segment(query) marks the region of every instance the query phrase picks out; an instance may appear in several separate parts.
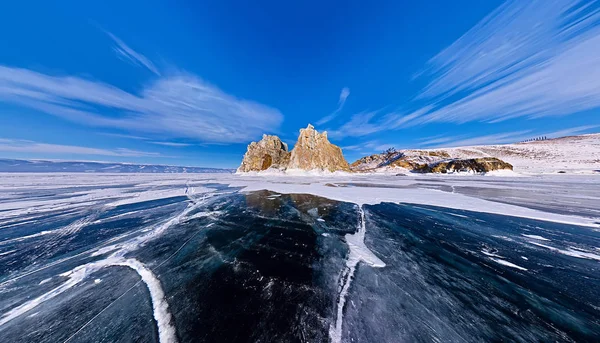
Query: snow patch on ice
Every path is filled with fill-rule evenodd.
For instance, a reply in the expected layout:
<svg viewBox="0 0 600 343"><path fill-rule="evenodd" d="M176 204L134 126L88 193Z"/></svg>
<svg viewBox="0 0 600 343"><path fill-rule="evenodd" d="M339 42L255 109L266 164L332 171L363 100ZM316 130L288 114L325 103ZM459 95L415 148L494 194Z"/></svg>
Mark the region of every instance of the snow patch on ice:
<svg viewBox="0 0 600 343"><path fill-rule="evenodd" d="M303 177L307 176L312 177L324 177L339 176L352 176L356 174L342 171L335 171L333 172L325 170L313 169L315 170L291 169L282 170L276 169L268 169L263 171L253 172L236 172L236 175L245 176L274 176L278 177L293 176L299 176Z"/></svg>
<svg viewBox="0 0 600 343"><path fill-rule="evenodd" d="M52 278L48 278L46 279L45 279L41 281L40 281L38 285L42 285L50 281L51 281Z"/></svg>
<svg viewBox="0 0 600 343"><path fill-rule="evenodd" d="M16 250L12 250L8 251L2 252L1 251L0 256L10 255L9 254L16 252Z"/></svg>
<svg viewBox="0 0 600 343"><path fill-rule="evenodd" d="M189 196L195 193L206 193L211 191L210 189L201 187L197 188L191 187L185 188L168 189L158 190L147 190L143 189L136 193L126 193L127 198L123 199L110 203L105 206L110 207L114 207L131 204L156 200L168 199L169 198L184 196Z"/></svg>
<svg viewBox="0 0 600 343"><path fill-rule="evenodd" d="M532 239L543 241L550 241L550 239L548 239L542 236L536 235L522 234L522 236Z"/></svg>
<svg viewBox="0 0 600 343"><path fill-rule="evenodd" d="M361 206L359 206L360 216L360 222L358 230L355 234L347 234L345 237L350 250L348 258L346 262L346 268L344 274L341 279L342 285L337 306L337 313L335 325L330 327L330 336L332 343L340 343L342 340L342 335L343 313L347 295L358 263L362 261L371 266L378 268L385 267L386 264L376 256L366 246L364 242L366 228L364 212Z"/></svg>
<svg viewBox="0 0 600 343"><path fill-rule="evenodd" d="M153 273L140 262L134 259L128 259L119 263L116 265L126 266L136 271L146 285L150 293L153 309L154 318L157 323L159 334L159 341L162 343L175 343L177 340L175 328L172 323L172 319L165 296L164 292L158 279Z"/></svg>
<svg viewBox="0 0 600 343"><path fill-rule="evenodd" d="M177 341L175 333L175 329L171 323L171 316L159 281L154 274L139 261L125 258L126 254L137 249L141 245L159 236L170 227L179 223L192 211L202 204L202 200L191 204L183 211L174 217L160 224L147 233L124 242L111 245L99 249L90 256L99 256L104 254L111 253L107 258L79 266L58 276L69 278L66 282L47 292L14 308L0 316L0 327L12 320L30 311L45 302L54 298L82 282L94 273L103 268L110 266L128 266L137 272L147 286L151 295L155 319L159 328L159 337L161 343Z"/></svg>
<svg viewBox="0 0 600 343"><path fill-rule="evenodd" d="M161 343L168 343L177 342L174 328L171 322L171 315L168 310L168 305L159 281L153 273L140 262L134 259L125 259L110 257L107 259L79 266L68 272L60 274L60 276L69 278L66 282L44 294L25 303L7 312L0 317L0 327L13 319L30 311L42 303L51 299L61 294L82 282L90 275L99 270L111 266L125 266L130 268L137 272L149 290L154 311L154 317L157 323L159 334L159 339ZM100 279L95 279L94 283L98 283Z"/></svg>
<svg viewBox="0 0 600 343"><path fill-rule="evenodd" d="M499 264L513 268L524 271L525 271L529 270L525 268L512 263L501 259L495 258L489 258L493 261Z"/></svg>
<svg viewBox="0 0 600 343"><path fill-rule="evenodd" d="M243 187L244 192L264 190L287 194L310 194L334 200L356 203L360 205L367 204L377 204L385 202L428 205L449 208L519 217L552 222L598 228L600 225L597 218L591 218L553 213L497 202L485 200L456 193L451 193L433 189L405 187L401 189L374 186L370 187L335 187L327 186L331 183L330 179L318 180L290 178L289 182L273 182L267 179L257 178L240 179L236 181L230 181L230 187Z"/></svg>
<svg viewBox="0 0 600 343"><path fill-rule="evenodd" d="M574 247L570 247L566 249L562 249L532 241L528 241L530 244L557 252L558 253L577 258L588 259L600 261L600 255Z"/></svg>

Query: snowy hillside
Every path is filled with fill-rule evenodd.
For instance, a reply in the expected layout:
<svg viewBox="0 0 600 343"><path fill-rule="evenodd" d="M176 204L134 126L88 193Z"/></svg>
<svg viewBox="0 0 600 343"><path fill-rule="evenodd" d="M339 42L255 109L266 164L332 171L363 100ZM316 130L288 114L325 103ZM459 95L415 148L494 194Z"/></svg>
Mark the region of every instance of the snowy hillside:
<svg viewBox="0 0 600 343"><path fill-rule="evenodd" d="M515 172L532 173L557 173L563 171L569 173L600 173L600 134L579 135L546 140L512 144L483 146L462 147L436 150L446 152L453 158L494 157L501 159L513 165Z"/></svg>
<svg viewBox="0 0 600 343"><path fill-rule="evenodd" d="M402 150L368 156L360 159L350 165L353 170L366 172L394 170L398 168L412 170L423 164L433 164L454 159L470 159L490 157L494 157L511 164L517 173L578 173L591 174L600 173L600 134L587 134L589 135L572 136L546 140L521 143L498 145L489 145L417 150Z"/></svg>

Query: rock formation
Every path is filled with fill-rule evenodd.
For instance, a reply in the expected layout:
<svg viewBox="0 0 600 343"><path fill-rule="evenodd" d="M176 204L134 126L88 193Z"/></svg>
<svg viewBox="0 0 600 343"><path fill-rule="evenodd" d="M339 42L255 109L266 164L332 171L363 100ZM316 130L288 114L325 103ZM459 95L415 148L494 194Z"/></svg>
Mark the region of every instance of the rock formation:
<svg viewBox="0 0 600 343"><path fill-rule="evenodd" d="M425 164L419 166L414 169L416 172L433 173L469 172L482 173L498 170L513 170L513 166L499 159L491 157L483 157L485 158L463 159L455 159L447 161L438 162L430 165Z"/></svg>
<svg viewBox="0 0 600 343"><path fill-rule="evenodd" d="M318 133L310 123L306 129L301 129L299 138L293 150L289 152L286 144L281 141L277 136L263 135L262 141L256 142L252 142L249 146L241 164L237 171L241 172L260 171L272 168L281 170L292 169L330 171L350 171L347 161L343 158L342 149L335 145L331 144L328 140L326 132Z"/></svg>
<svg viewBox="0 0 600 343"><path fill-rule="evenodd" d="M283 169L287 166L290 156L287 145L280 140L277 136L271 135L263 135L262 139L258 142L253 142L248 146L247 151L239 168L238 167L238 172L262 171L271 168Z"/></svg>
<svg viewBox="0 0 600 343"><path fill-rule="evenodd" d="M403 150L399 151L387 152L364 157L351 164L351 170L357 172L369 172L376 171L382 168L401 168L409 171L421 173L442 173L465 172L484 173L496 170L513 170L512 165L497 158L490 157L459 158L451 156L446 150Z"/></svg>
<svg viewBox="0 0 600 343"><path fill-rule="evenodd" d="M412 170L421 165L428 164L451 158L449 154L444 151L412 150L405 150L397 151L393 151L364 157L356 161L350 165L351 171L373 171L385 167L397 167Z"/></svg>
<svg viewBox="0 0 600 343"><path fill-rule="evenodd" d="M349 171L349 165L343 156L341 148L328 142L327 132L318 133L310 123L306 129L301 129L298 140L291 153L288 169L316 170L329 171Z"/></svg>

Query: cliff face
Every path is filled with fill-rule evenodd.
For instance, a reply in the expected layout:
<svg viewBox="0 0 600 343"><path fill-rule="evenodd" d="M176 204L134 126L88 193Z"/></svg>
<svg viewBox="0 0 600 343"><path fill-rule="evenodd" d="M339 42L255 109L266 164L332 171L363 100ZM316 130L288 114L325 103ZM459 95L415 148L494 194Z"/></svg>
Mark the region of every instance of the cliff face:
<svg viewBox="0 0 600 343"><path fill-rule="evenodd" d="M277 136L267 135L263 135L263 138L258 142L253 142L248 146L247 151L239 168L238 167L238 172L262 171L271 168L277 168L281 169L286 167L288 163L290 155L286 144L281 141Z"/></svg>
<svg viewBox="0 0 600 343"><path fill-rule="evenodd" d="M318 133L310 123L306 129L301 129L297 142L292 150L288 167L290 169L315 170L332 171L350 171L349 165L343 156L341 148L335 145L331 144L328 140L326 132Z"/></svg>
<svg viewBox="0 0 600 343"><path fill-rule="evenodd" d="M318 133L310 123L306 129L301 129L298 140L293 150L289 152L286 144L281 141L277 136L264 135L261 141L257 142L253 142L248 146L247 151L240 166L237 171L242 172L260 171L272 168L281 170L290 169L332 171L349 171L350 169L346 160L344 159L341 148L335 145L331 144L328 140L326 132Z"/></svg>

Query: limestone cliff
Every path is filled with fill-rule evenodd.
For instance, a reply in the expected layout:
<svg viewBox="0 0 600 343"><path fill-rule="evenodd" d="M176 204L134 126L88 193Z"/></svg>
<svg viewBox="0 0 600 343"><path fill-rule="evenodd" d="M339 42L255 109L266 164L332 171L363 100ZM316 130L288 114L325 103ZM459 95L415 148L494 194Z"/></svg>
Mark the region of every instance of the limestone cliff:
<svg viewBox="0 0 600 343"><path fill-rule="evenodd" d="M349 171L349 165L343 156L341 148L329 142L326 132L318 133L310 123L306 129L301 129L298 140L291 153L288 169L316 170L329 171Z"/></svg>
<svg viewBox="0 0 600 343"><path fill-rule="evenodd" d="M248 146L247 151L240 166L237 171L240 172L261 171L270 168L284 169L287 165L290 157L290 153L286 144L281 141L277 136L269 135L263 135L263 138L258 142L253 142Z"/></svg>

